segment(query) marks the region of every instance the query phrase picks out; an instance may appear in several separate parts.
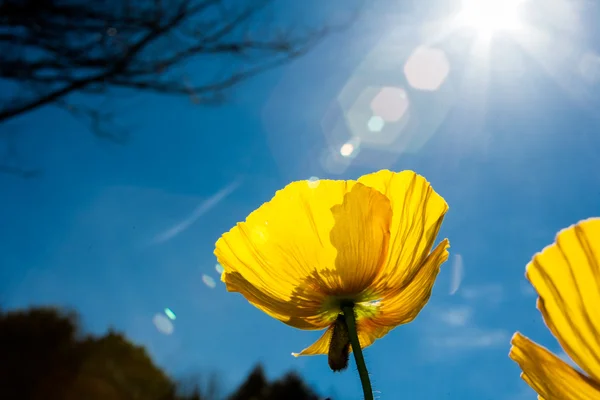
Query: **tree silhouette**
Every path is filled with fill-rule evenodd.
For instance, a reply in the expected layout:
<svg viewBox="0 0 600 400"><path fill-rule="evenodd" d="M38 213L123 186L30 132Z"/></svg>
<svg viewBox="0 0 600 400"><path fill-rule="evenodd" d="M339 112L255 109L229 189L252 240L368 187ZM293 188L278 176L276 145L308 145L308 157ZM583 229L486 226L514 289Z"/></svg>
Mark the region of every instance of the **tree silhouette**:
<svg viewBox="0 0 600 400"><path fill-rule="evenodd" d="M266 400L278 400L282 399L291 400L318 400L318 396L310 389L307 386L296 373L289 373L271 384L266 396L263 398Z"/></svg>
<svg viewBox="0 0 600 400"><path fill-rule="evenodd" d="M254 75L283 64L305 53L329 33L347 25L351 19L336 26L332 24L301 29L292 29L289 23L276 22L273 0L0 0L0 125L17 117L46 106L57 106L85 122L98 137L123 144L131 133L115 122L115 110L122 110L123 104L115 105L114 100L123 98L130 94L155 93L187 97L195 104L218 104L224 101L231 89ZM26 177L38 176L39 170L23 168L13 161L0 161L0 172ZM10 139L0 132L0 139L10 143ZM15 157L12 153L3 158Z"/></svg>
<svg viewBox="0 0 600 400"><path fill-rule="evenodd" d="M268 383L264 374L263 368L259 365L254 369L234 394L229 397L229 400L264 399L268 389Z"/></svg>
<svg viewBox="0 0 600 400"><path fill-rule="evenodd" d="M318 396L311 390L307 386L297 374L293 373L288 373L283 377L271 383L268 382L262 368L259 364L250 374L242 385L227 400L318 400Z"/></svg>
<svg viewBox="0 0 600 400"><path fill-rule="evenodd" d="M216 389L210 385L203 391L199 384L189 393L183 393L180 387L158 367L154 364L144 348L130 343L121 333L109 332L102 336L82 335L76 314L51 308L33 308L28 310L0 311L0 398L6 400L219 400L215 397ZM289 374L269 384L261 367L257 366L237 390L227 400L317 400L318 398L296 374Z"/></svg>
<svg viewBox="0 0 600 400"><path fill-rule="evenodd" d="M80 343L80 350L85 357L78 376L69 392L68 400L84 399L95 400L124 398L122 399L165 399L173 396L174 390L173 384L163 371L154 365L144 348L133 345L121 334L110 332L106 335L99 338L90 337Z"/></svg>
<svg viewBox="0 0 600 400"><path fill-rule="evenodd" d="M79 332L77 318L73 313L64 313L51 308L43 308L14 312L7 312L0 315L0 381L0 398L5 399L97 400L112 399L148 399L165 400L173 397L174 387L171 381L151 360L144 349L129 342L120 334L110 332L103 337L84 336Z"/></svg>
<svg viewBox="0 0 600 400"><path fill-rule="evenodd" d="M1 348L0 367L0 398L13 399L37 399L46 398L51 400L64 398L66 389L71 386L78 374L84 358L83 353L76 351L78 333L76 318L74 314L57 313L54 309L44 308L21 313L3 313L0 317L0 344Z"/></svg>
<svg viewBox="0 0 600 400"><path fill-rule="evenodd" d="M75 0L0 0L0 52L3 56L0 65L0 78L14 84L20 89L15 97L7 99L0 110L0 123L49 104L58 105L76 113L85 113L94 120L102 118L101 112L70 103L67 98L71 93L104 94L110 89L130 89L188 96L196 103L211 103L221 101L229 88L258 73L288 61L304 53L327 34L334 27L321 27L297 32L274 25L268 30L271 0L111 0L97 1ZM193 60L195 74L187 74L183 67ZM216 61L222 62L217 71L213 71Z"/></svg>

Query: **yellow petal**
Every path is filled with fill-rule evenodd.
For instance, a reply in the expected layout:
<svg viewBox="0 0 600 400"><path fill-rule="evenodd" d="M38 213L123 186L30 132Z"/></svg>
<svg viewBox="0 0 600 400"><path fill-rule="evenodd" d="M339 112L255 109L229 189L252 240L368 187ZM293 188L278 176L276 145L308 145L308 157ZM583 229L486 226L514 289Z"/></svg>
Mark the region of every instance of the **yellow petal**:
<svg viewBox="0 0 600 400"><path fill-rule="evenodd" d="M330 326L320 338L311 345L303 350L299 353L292 353L293 357L303 356L328 354L329 348L331 341L333 333L333 326Z"/></svg>
<svg viewBox="0 0 600 400"><path fill-rule="evenodd" d="M391 215L389 200L379 192L352 181L321 180L317 185L303 181L295 182L278 191L272 200L249 215L245 222L239 224L221 237L216 244L215 254L224 271L222 278L228 290L240 292L253 304L277 319L303 329L317 329L326 327L336 318L339 310L322 310L325 297L359 292L370 286L373 280L378 274L387 253Z"/></svg>
<svg viewBox="0 0 600 400"><path fill-rule="evenodd" d="M233 272L223 275L222 279L226 284L228 290L241 293L253 305L270 316L298 329L313 330L317 330L322 329L330 324L332 319L335 319L335 314L326 310L321 310L322 299L318 294L300 293L291 297L297 296L298 300L287 301L276 298L262 291L251 284L238 272Z"/></svg>
<svg viewBox="0 0 600 400"><path fill-rule="evenodd" d="M527 267L526 275L539 294L538 305L546 323L565 351L579 366L595 380L600 382L600 218L593 218L578 223L558 233L555 244L548 246L540 253L536 254Z"/></svg>
<svg viewBox="0 0 600 400"><path fill-rule="evenodd" d="M365 318L361 320L357 321L357 325L359 341L362 350L368 347L372 344L378 339L384 336L396 327L394 326L382 326L375 324L373 320Z"/></svg>
<svg viewBox="0 0 600 400"><path fill-rule="evenodd" d="M540 396L547 400L593 400L600 399L600 385L580 373L543 347L517 332L511 340L512 345L509 356L518 363L523 372L521 376Z"/></svg>
<svg viewBox="0 0 600 400"><path fill-rule="evenodd" d="M361 345L361 350L369 346L377 339L388 333L394 327L381 327L373 325L369 319L365 319L357 322L357 326L359 342ZM296 357L300 356L315 355L328 354L333 332L333 325L315 342L310 346L306 348L299 353L292 353L292 355ZM352 347L350 347L350 352L352 352Z"/></svg>
<svg viewBox="0 0 600 400"><path fill-rule="evenodd" d="M354 185L351 191L345 194L343 203L332 207L331 209L335 222L330 235L331 243L337 250L337 256L335 260L335 271L341 279L342 286L336 288L332 288L335 295L357 294L368 288L379 273L387 256L392 214L389 199L377 191L359 183Z"/></svg>
<svg viewBox="0 0 600 400"><path fill-rule="evenodd" d="M418 314L426 304L430 298L433 286L440 269L441 264L447 260L449 244L448 240L444 239L425 260L407 285L395 291L388 291L389 297L382 297L379 307L378 313L371 319L372 323L380 327L395 327L399 325L411 322Z"/></svg>
<svg viewBox="0 0 600 400"><path fill-rule="evenodd" d="M388 258L380 276L376 280L374 285L377 291L382 293L389 289L394 290L405 285L417 272L432 248L448 207L444 199L436 193L425 178L411 171L403 171L399 173L384 170L360 177L359 182L376 189L385 195L390 199L393 215L390 230L390 249Z"/></svg>

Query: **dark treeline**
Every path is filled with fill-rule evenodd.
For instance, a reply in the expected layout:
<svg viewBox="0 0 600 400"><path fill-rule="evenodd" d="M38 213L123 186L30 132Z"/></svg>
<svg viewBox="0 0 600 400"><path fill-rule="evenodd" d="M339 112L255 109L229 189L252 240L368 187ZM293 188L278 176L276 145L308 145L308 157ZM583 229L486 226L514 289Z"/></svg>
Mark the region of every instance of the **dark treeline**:
<svg viewBox="0 0 600 400"><path fill-rule="evenodd" d="M208 384L195 384L185 389L152 361L145 349L130 342L123 334L110 331L101 337L82 333L77 315L52 308L32 308L32 309L0 312L0 398L6 400L214 400L319 400L318 396L294 373L289 373L277 380L268 382L261 367L257 366L237 389L225 396L219 396L215 387L219 385L214 376Z"/></svg>

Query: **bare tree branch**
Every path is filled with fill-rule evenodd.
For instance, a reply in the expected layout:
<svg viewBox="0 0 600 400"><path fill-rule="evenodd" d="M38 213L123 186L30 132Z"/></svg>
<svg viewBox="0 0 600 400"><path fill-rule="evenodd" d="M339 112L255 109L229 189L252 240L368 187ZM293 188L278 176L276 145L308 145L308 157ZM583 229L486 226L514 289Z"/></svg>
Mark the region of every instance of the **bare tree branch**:
<svg viewBox="0 0 600 400"><path fill-rule="evenodd" d="M74 103L70 98L77 93L93 96L110 96L112 90L127 90L189 97L195 104L213 104L223 102L229 90L255 75L283 64L305 53L331 32L344 28L351 20L338 26L321 26L282 33L283 27L265 17L276 0L0 0L0 80L18 88L14 95L0 98L0 125L17 117L49 105L57 106L86 121L96 135L120 143L124 142L125 133L100 129L102 122L112 117L105 111ZM0 172L17 173L13 167L0 167ZM185 73L185 67L194 69L194 74Z"/></svg>
<svg viewBox="0 0 600 400"><path fill-rule="evenodd" d="M0 50L9 56L0 63L0 78L19 83L35 83L42 87L35 95L8 102L0 110L0 123L57 101L75 92L91 90L99 93L115 87L120 87L171 94L188 94L191 90L201 99L205 94L209 98L265 70L282 64L304 53L330 32L331 28L314 29L304 34L281 37L273 33L254 38L249 32L254 24L261 24L259 13L271 4L273 0L234 1L231 5L225 0L172 0L165 6L161 0L131 0L120 3L105 1L91 2L84 0L2 0L0 4ZM237 70L228 72L226 76L215 81L207 76L201 84L185 84L172 73L176 68L192 61L212 62L218 56L235 58ZM168 51L155 51L162 44Z"/></svg>

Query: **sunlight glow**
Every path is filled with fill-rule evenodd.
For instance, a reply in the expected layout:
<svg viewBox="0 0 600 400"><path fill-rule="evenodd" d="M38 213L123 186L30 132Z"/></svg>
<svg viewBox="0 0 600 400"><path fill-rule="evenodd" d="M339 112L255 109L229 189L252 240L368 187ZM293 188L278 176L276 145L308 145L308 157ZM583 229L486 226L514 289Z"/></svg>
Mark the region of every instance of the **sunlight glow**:
<svg viewBox="0 0 600 400"><path fill-rule="evenodd" d="M383 118L377 115L374 115L368 120L367 125L370 132L381 132L385 125L385 122Z"/></svg>
<svg viewBox="0 0 600 400"><path fill-rule="evenodd" d="M214 279L212 277L205 274L202 275L202 280L206 286L207 286L212 289L216 287L216 283Z"/></svg>
<svg viewBox="0 0 600 400"><path fill-rule="evenodd" d="M176 319L176 316L172 310L166 307L164 311L165 313L169 319L174 320Z"/></svg>
<svg viewBox="0 0 600 400"><path fill-rule="evenodd" d="M165 316L161 314L157 313L158 314L155 314L152 321L158 331L166 335L171 335L174 331L174 326L170 319Z"/></svg>
<svg viewBox="0 0 600 400"><path fill-rule="evenodd" d="M454 255L454 261L452 265L451 272L450 292L448 293L453 296L458 290L462 281L464 268L463 263L463 257L459 254Z"/></svg>
<svg viewBox="0 0 600 400"><path fill-rule="evenodd" d="M218 263L215 264L215 269L219 275L223 275L222 274L224 271L224 269L222 265Z"/></svg>
<svg viewBox="0 0 600 400"><path fill-rule="evenodd" d="M351 156L354 151L354 145L351 143L346 143L341 147L340 152L340 154L345 157L347 157Z"/></svg>
<svg viewBox="0 0 600 400"><path fill-rule="evenodd" d="M512 30L520 28L520 7L524 0L462 0L463 9L459 16L460 23L475 29L479 32L484 34L488 34L498 30Z"/></svg>
<svg viewBox="0 0 600 400"><path fill-rule="evenodd" d="M318 177L314 176L313 176L308 179L308 186L313 189L319 186L320 182L320 180Z"/></svg>

